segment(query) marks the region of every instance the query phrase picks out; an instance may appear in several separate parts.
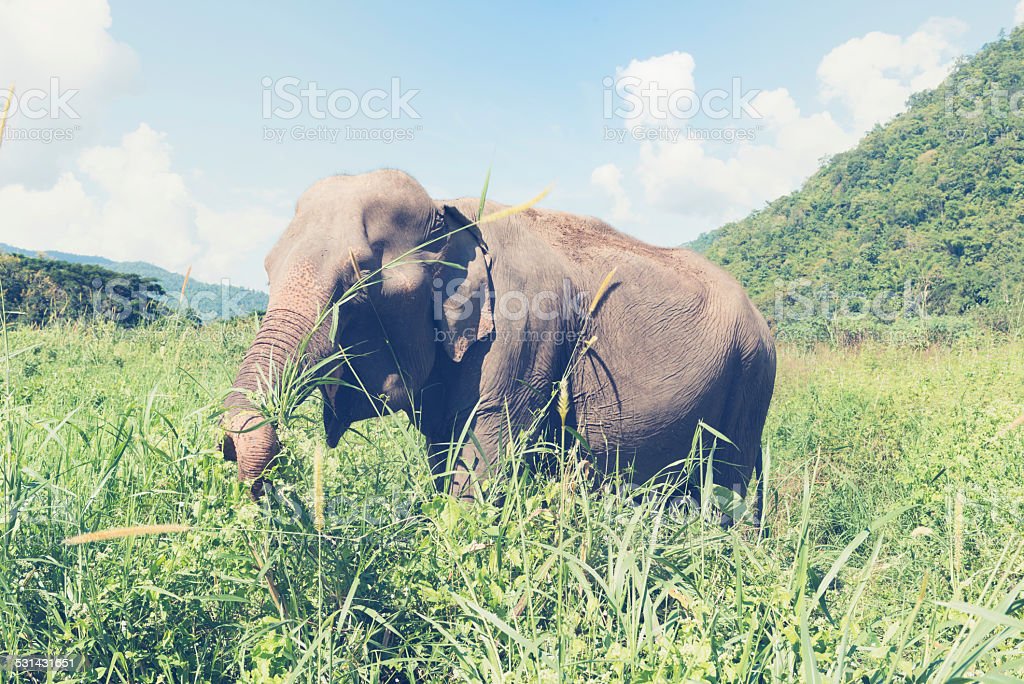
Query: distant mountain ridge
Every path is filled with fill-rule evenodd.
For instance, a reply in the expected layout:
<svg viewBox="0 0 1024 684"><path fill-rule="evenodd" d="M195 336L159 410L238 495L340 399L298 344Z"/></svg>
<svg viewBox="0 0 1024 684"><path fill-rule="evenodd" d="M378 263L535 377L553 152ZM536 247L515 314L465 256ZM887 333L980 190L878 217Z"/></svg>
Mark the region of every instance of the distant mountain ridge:
<svg viewBox="0 0 1024 684"><path fill-rule="evenodd" d="M230 318L266 310L269 296L265 292L237 286L209 283L189 277L185 297L188 304L203 321ZM97 266L119 273L138 275L156 282L165 292L164 299L168 304L177 307L185 276L144 261L122 262L99 256L82 255L55 250L37 251L23 249L4 243L0 243L0 252L32 257L40 256L49 259L77 264Z"/></svg>
<svg viewBox="0 0 1024 684"><path fill-rule="evenodd" d="M935 89L912 95L906 111L869 132L854 149L832 156L799 190L778 199L745 218L704 235L689 245L730 271L746 287L764 311L784 309L796 293L801 306L836 312L842 303L863 311L878 296L907 314L947 315L1021 308L1024 295L1024 41L1024 28L1019 28L960 61L946 80Z"/></svg>

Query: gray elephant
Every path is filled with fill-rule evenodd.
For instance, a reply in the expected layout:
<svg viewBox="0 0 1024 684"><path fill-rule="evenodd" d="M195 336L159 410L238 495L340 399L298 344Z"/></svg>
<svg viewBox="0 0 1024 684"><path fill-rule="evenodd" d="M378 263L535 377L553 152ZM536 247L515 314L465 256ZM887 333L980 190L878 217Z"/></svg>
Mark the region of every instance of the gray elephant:
<svg viewBox="0 0 1024 684"><path fill-rule="evenodd" d="M274 365L289 357L308 368L344 348L344 360L332 368L339 383L321 385L327 442L332 447L353 422L396 411L406 412L425 436L434 470L456 496L472 496L473 484L497 471L503 446L523 430L557 430L563 421L586 440L590 460L600 469L629 468L634 481L644 481L688 455L699 420L730 438L713 456L715 483L741 491L761 466L761 435L774 386L775 350L769 328L736 280L692 251L652 247L627 236L596 219L534 208L474 226L480 200L433 201L415 180L401 171L382 170L362 175L329 177L316 183L299 198L293 220L265 260L271 290L268 309L224 406L224 456L237 460L240 479L258 479L280 448L274 426L255 415L251 392L275 383ZM335 309L331 325L315 324L360 277L369 284ZM504 208L488 201L485 215ZM552 397L564 391L562 406Z"/></svg>

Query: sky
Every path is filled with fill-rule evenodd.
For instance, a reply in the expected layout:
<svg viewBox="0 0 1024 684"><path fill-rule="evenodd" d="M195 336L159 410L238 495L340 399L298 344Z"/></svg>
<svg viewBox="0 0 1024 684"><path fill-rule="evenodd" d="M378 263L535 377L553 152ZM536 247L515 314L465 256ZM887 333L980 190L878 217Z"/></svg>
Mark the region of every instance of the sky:
<svg viewBox="0 0 1024 684"><path fill-rule="evenodd" d="M938 85L959 55L972 53L1024 19L1024 0L930 1L659 3L362 3L198 2L150 3L98 0L0 0L0 87L16 86L0 156L0 241L35 250L60 250L124 260L143 260L200 278L266 289L263 257L288 224L296 198L322 176L391 167L409 171L435 197L478 196L490 167L489 198L512 204L554 186L542 206L599 216L626 233L659 245L679 245L798 188L827 156L852 147L867 130L901 112L910 93Z"/></svg>

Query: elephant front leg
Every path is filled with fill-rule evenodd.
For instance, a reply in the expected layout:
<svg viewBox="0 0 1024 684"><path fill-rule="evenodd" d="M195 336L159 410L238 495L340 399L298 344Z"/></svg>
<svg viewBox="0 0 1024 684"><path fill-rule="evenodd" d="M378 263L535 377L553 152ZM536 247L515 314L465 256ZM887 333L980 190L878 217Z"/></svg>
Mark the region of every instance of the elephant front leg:
<svg viewBox="0 0 1024 684"><path fill-rule="evenodd" d="M480 492L479 485L498 474L501 462L500 455L509 441L508 435L503 434L501 413L463 414L447 423L449 429L438 435L428 436L430 463L438 491L447 491L457 498L466 499L476 498Z"/></svg>

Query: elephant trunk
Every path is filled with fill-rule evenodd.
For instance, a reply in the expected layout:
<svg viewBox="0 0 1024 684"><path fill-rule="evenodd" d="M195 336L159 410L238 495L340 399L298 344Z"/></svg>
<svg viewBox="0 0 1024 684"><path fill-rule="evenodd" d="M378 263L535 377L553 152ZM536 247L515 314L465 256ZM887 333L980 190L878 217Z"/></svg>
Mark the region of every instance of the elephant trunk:
<svg viewBox="0 0 1024 684"><path fill-rule="evenodd" d="M237 461L239 480L252 480L260 477L270 462L282 450L275 427L264 418L253 404L248 393L262 393L274 395L281 390L282 370L286 364L300 363L300 369L306 368L324 358L328 347L325 325L313 330L316 315L303 315L290 308L275 308L271 306L266 313L256 337L246 353L233 385L233 390L225 400L225 412L222 424L225 434L222 450L226 459Z"/></svg>

